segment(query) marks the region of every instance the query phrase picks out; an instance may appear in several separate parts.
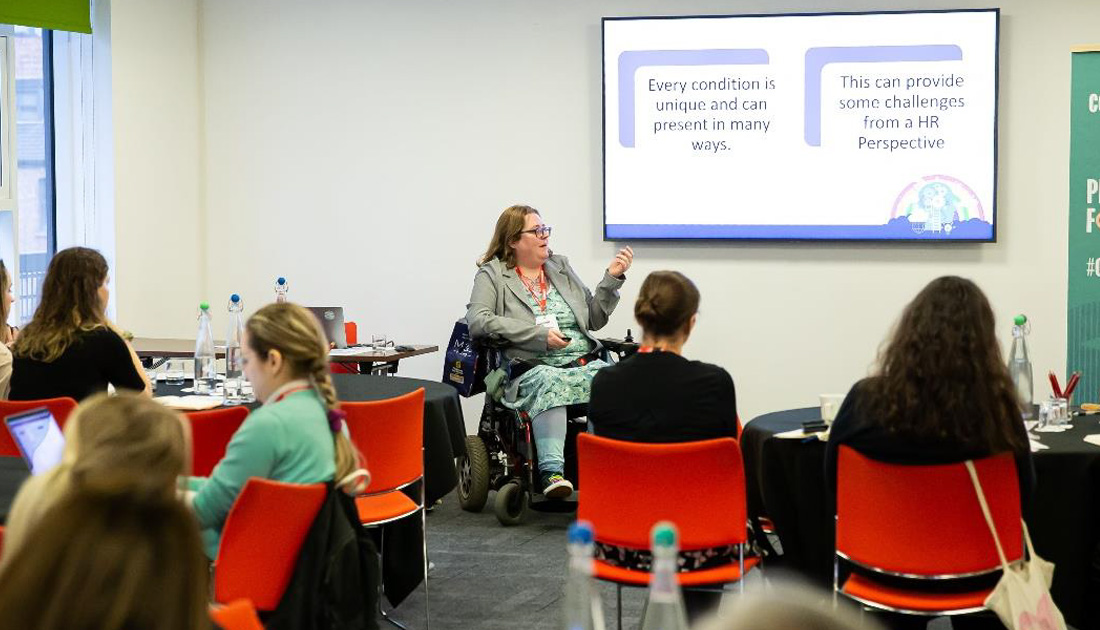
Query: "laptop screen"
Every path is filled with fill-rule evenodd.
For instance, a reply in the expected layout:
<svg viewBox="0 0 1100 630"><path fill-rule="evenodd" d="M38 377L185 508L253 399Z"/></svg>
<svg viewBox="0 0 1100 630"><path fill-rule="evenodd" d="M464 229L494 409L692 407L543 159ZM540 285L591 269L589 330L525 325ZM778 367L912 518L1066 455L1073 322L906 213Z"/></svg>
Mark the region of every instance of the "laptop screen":
<svg viewBox="0 0 1100 630"><path fill-rule="evenodd" d="M37 475L47 471L61 462L64 445L64 437L55 419L47 408L41 407L26 412L6 417L5 421L7 428L33 475Z"/></svg>
<svg viewBox="0 0 1100 630"><path fill-rule="evenodd" d="M328 341L336 348L347 348L343 307L307 307L320 322L325 335Z"/></svg>

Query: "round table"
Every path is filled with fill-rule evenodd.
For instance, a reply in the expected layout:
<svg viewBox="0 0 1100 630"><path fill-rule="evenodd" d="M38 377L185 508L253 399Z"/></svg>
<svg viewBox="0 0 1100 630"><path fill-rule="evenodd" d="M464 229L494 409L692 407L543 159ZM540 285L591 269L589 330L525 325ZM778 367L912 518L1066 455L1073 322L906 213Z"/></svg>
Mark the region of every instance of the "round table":
<svg viewBox="0 0 1100 630"><path fill-rule="evenodd" d="M1100 416L1078 416L1072 420L1070 429L1060 433L1035 433L1047 448L1033 453L1037 481L1030 505L1024 505L1024 514L1038 554L1056 564L1052 595L1069 624L1080 629L1100 629L1100 601L1093 596L1100 591L1100 447L1083 441L1084 436L1100 433ZM830 510L824 476L825 443L813 437L786 440L775 435L801 427L803 421L821 418L818 407L782 411L758 416L744 427L741 444L745 465L749 517L755 520L765 515L772 520L783 550L782 564L825 586L831 587L834 546L834 516Z"/></svg>
<svg viewBox="0 0 1100 630"><path fill-rule="evenodd" d="M339 399L350 402L381 400L409 393L420 387L425 388L424 434L425 486L426 501L429 506L457 487L456 457L465 454L465 425L457 392L454 388L439 382L394 376L380 376L365 374L333 374L332 378ZM189 380L185 385L173 386L161 382L157 384L156 396L185 394L182 389L191 385ZM250 408L259 407L259 401L244 405Z"/></svg>

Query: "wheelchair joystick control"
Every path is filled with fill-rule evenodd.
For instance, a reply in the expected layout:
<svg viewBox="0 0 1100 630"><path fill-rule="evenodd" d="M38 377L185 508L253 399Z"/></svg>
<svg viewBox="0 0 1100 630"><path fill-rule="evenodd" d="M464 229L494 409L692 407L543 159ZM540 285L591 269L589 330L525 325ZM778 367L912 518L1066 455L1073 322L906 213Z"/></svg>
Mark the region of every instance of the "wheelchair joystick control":
<svg viewBox="0 0 1100 630"><path fill-rule="evenodd" d="M631 329L628 328L624 340L625 343L634 343L634 338L633 340Z"/></svg>

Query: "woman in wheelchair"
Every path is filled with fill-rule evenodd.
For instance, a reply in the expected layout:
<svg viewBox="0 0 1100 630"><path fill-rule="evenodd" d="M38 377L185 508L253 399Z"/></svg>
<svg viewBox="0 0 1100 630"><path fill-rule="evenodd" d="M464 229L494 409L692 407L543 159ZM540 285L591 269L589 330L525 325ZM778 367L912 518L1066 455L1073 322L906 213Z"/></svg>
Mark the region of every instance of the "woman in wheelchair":
<svg viewBox="0 0 1100 630"><path fill-rule="evenodd" d="M620 299L618 291L632 262L633 251L626 246L614 257L593 293L581 281L564 256L552 253L548 246L551 228L544 224L538 211L528 206L511 206L501 213L486 252L479 260L467 314L472 338L508 342L504 355L515 368L501 403L531 418L538 459L538 467L545 497L561 499L572 494L572 484L564 478L564 445L567 432L566 406L588 401L592 377L607 364L595 356L602 346L590 333L603 327Z"/></svg>

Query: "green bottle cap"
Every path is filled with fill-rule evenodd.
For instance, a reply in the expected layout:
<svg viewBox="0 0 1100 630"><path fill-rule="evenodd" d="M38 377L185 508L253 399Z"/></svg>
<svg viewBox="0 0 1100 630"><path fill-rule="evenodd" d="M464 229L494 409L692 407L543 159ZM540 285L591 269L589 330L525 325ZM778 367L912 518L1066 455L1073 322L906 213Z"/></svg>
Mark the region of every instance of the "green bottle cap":
<svg viewBox="0 0 1100 630"><path fill-rule="evenodd" d="M1022 314L1017 314L1014 319L1014 324L1018 326L1024 325L1027 321L1026 315Z"/></svg>
<svg viewBox="0 0 1100 630"><path fill-rule="evenodd" d="M209 304L206 302L201 302L200 305L200 309L203 310L209 310Z"/></svg>
<svg viewBox="0 0 1100 630"><path fill-rule="evenodd" d="M674 524L665 520L656 524L652 531L652 535L653 547L671 547L676 545L677 539L677 531Z"/></svg>

